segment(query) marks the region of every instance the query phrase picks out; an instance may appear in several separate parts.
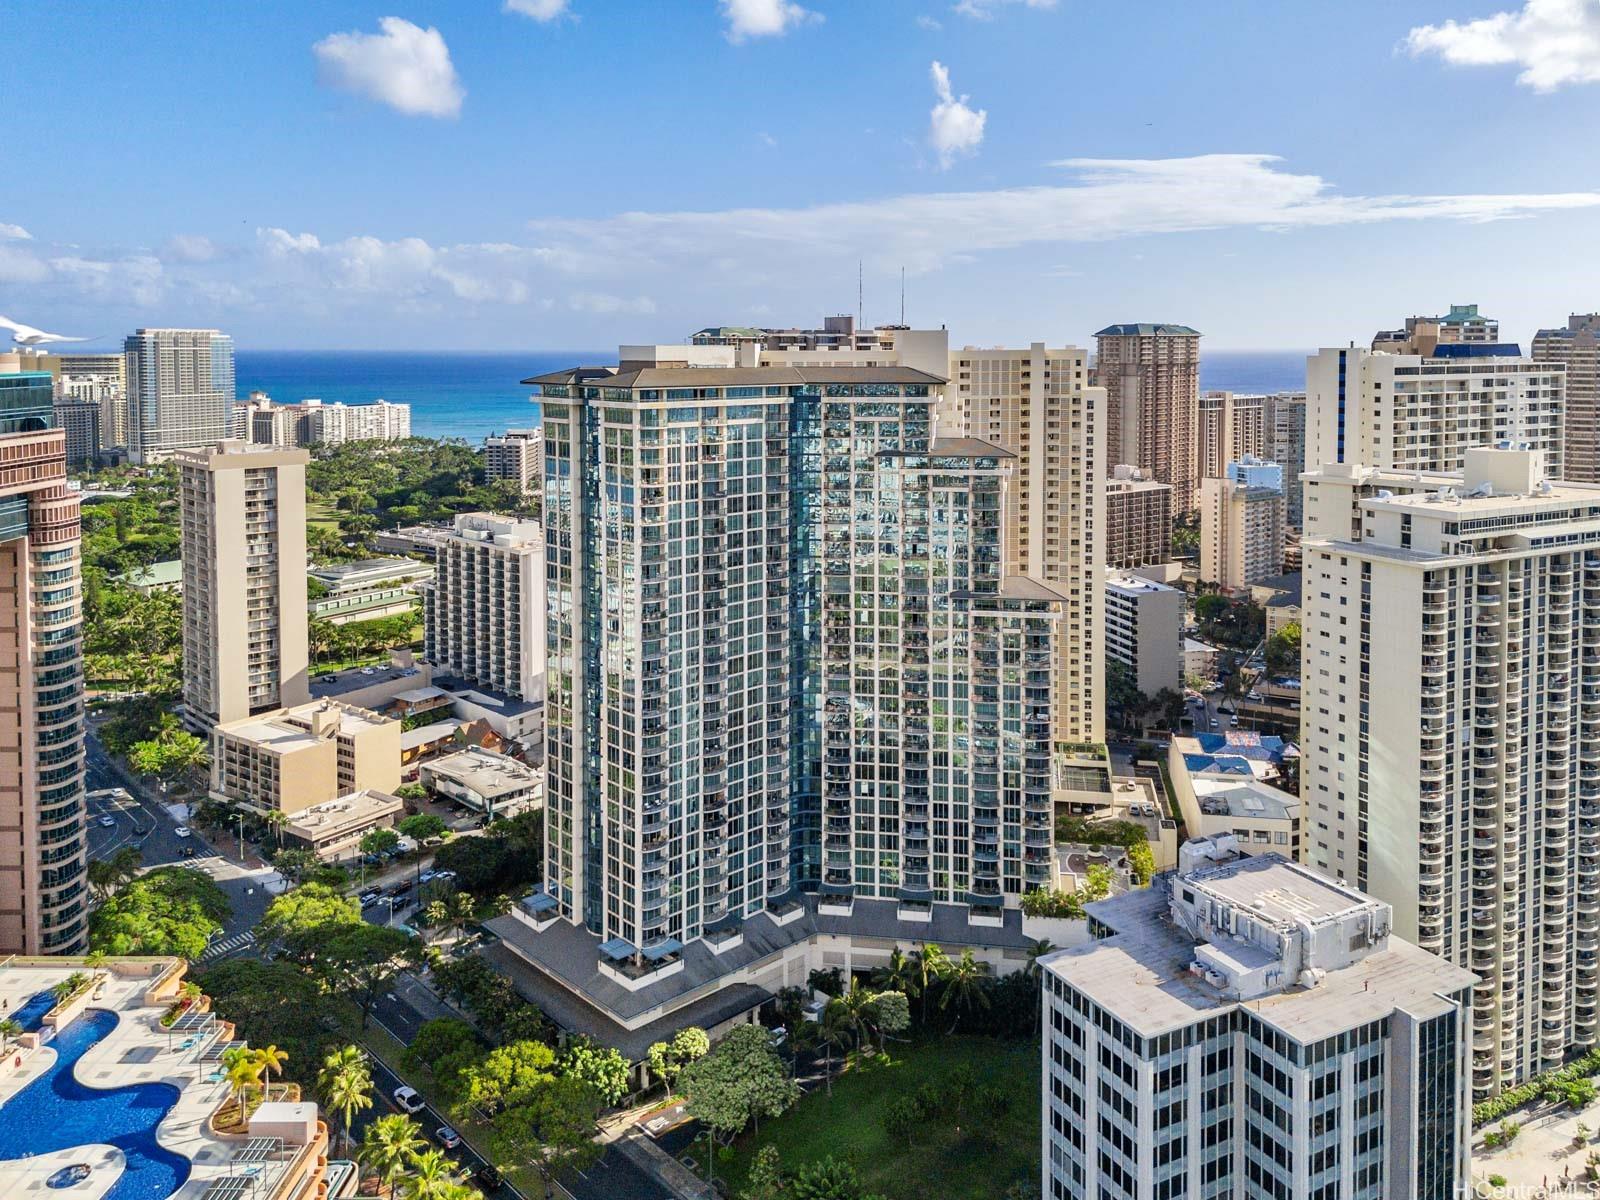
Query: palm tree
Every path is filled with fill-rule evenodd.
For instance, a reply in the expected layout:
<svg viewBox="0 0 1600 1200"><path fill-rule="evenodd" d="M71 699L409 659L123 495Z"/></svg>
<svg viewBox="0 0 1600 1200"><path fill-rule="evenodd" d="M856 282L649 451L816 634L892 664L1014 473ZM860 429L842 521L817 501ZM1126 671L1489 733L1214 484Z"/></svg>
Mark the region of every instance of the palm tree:
<svg viewBox="0 0 1600 1200"><path fill-rule="evenodd" d="M949 970L950 962L938 944L924 944L915 955L919 991L921 998L922 1020L925 1026L930 993L933 985L943 979Z"/></svg>
<svg viewBox="0 0 1600 1200"><path fill-rule="evenodd" d="M405 1182L404 1191L405 1200L445 1200L458 1182L455 1176L455 1165L440 1149L430 1149L412 1157L410 1173Z"/></svg>
<svg viewBox="0 0 1600 1200"><path fill-rule="evenodd" d="M24 1031L21 1025L17 1020L7 1017L0 1020L0 1055L4 1054L9 1048L11 1042L20 1037Z"/></svg>
<svg viewBox="0 0 1600 1200"><path fill-rule="evenodd" d="M841 1023L853 1034L857 1046L861 1045L868 1023L868 1016L871 1005L870 992L862 986L858 979L852 978L848 989L834 1003L838 1005Z"/></svg>
<svg viewBox="0 0 1600 1200"><path fill-rule="evenodd" d="M92 950L85 956L84 963L85 967L95 974L97 983L103 976L107 957L103 951Z"/></svg>
<svg viewBox="0 0 1600 1200"><path fill-rule="evenodd" d="M274 831L277 846L281 849L283 845L283 830L291 822L287 813L280 809L272 809L265 813L263 819L267 826Z"/></svg>
<svg viewBox="0 0 1600 1200"><path fill-rule="evenodd" d="M831 1096L832 1073L831 1068L833 1053L836 1048L844 1053L853 1037L848 1017L842 1009L840 1001L836 999L829 1001L824 1009L815 1034L818 1044L823 1047L825 1056L825 1075L827 1094Z"/></svg>
<svg viewBox="0 0 1600 1200"><path fill-rule="evenodd" d="M347 1153L351 1144L351 1122L356 1112L370 1108L373 1103L373 1084L369 1068L362 1050L352 1044L329 1053L318 1076L317 1087L324 1104L340 1114L344 1129Z"/></svg>
<svg viewBox="0 0 1600 1200"><path fill-rule="evenodd" d="M1039 970L1038 960L1045 955L1052 952L1056 947L1048 938L1030 941L1027 952L1027 962L1026 973L1031 978L1037 977Z"/></svg>
<svg viewBox="0 0 1600 1200"><path fill-rule="evenodd" d="M961 958L950 963L945 972L945 986L940 999L940 1010L950 1007L953 1000L957 1013L949 1031L954 1031L962 1016L974 1010L989 1007L989 998L983 982L987 973L985 965L977 961L970 948L963 951Z"/></svg>
<svg viewBox="0 0 1600 1200"><path fill-rule="evenodd" d="M279 1048L274 1044L258 1050L254 1051L255 1058L260 1065L265 1076L267 1089L270 1090L271 1076L276 1072L280 1077L289 1057L287 1052Z"/></svg>
<svg viewBox="0 0 1600 1200"><path fill-rule="evenodd" d="M878 991L900 991L910 999L919 994L920 988L916 962L896 947L891 953L886 965L875 971L871 980Z"/></svg>
<svg viewBox="0 0 1600 1200"><path fill-rule="evenodd" d="M380 1118L367 1128L358 1157L360 1162L374 1171L388 1195L393 1196L395 1182L405 1168L426 1147L417 1123L407 1115L395 1114Z"/></svg>
<svg viewBox="0 0 1600 1200"><path fill-rule="evenodd" d="M260 1061L248 1047L237 1047L224 1052L222 1060L226 1082L236 1095L238 1103L238 1124L244 1126L246 1097L250 1087L259 1083L263 1068Z"/></svg>

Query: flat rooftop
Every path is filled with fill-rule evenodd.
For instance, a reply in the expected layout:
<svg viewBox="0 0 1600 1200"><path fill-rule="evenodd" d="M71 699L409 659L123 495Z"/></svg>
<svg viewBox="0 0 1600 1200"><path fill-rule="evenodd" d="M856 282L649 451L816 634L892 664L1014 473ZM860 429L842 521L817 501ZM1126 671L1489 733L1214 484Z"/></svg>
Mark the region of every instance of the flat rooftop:
<svg viewBox="0 0 1600 1200"><path fill-rule="evenodd" d="M436 776L445 776L487 799L520 793L540 782L540 773L515 759L479 748L470 748L424 764L424 768Z"/></svg>
<svg viewBox="0 0 1600 1200"><path fill-rule="evenodd" d="M422 673L418 667L399 667L385 666L347 669L330 675L314 674L310 684L311 693L315 699L336 698L344 694L363 690L378 684L417 676Z"/></svg>
<svg viewBox="0 0 1600 1200"><path fill-rule="evenodd" d="M390 573L399 575L432 574L432 568L413 559L401 557L380 557L345 563L333 563L312 567L308 574L320 580L342 581L349 578Z"/></svg>
<svg viewBox="0 0 1600 1200"><path fill-rule="evenodd" d="M1233 777L1191 776L1191 781L1201 813L1257 820L1291 820L1299 815L1301 803L1298 798L1252 779L1247 781Z"/></svg>
<svg viewBox="0 0 1600 1200"><path fill-rule="evenodd" d="M1197 942L1170 919L1168 890L1175 876L1162 875L1151 885L1090 906L1093 916L1114 923L1116 935L1041 958L1041 965L1146 1038L1161 1035L1230 1009L1244 1009L1301 1044L1314 1043L1385 1017L1398 1008L1421 1018L1445 1013L1452 1007L1444 997L1472 986L1475 976L1391 934L1385 947L1342 969L1328 972L1314 988L1290 987L1253 1000L1232 1000L1188 969L1196 954ZM1303 900L1314 907L1334 902L1308 888ZM1241 959L1254 959L1241 946Z"/></svg>
<svg viewBox="0 0 1600 1200"><path fill-rule="evenodd" d="M1301 865L1273 855L1240 858L1230 863L1208 867L1181 878L1181 885L1216 896L1272 925L1304 921L1315 923L1379 903L1356 890L1337 883Z"/></svg>
<svg viewBox="0 0 1600 1200"><path fill-rule="evenodd" d="M404 803L396 796L374 789L351 793L292 813L289 822L284 828L285 833L310 841L324 839L343 830L362 828L391 813L401 812Z"/></svg>
<svg viewBox="0 0 1600 1200"><path fill-rule="evenodd" d="M613 388L700 388L761 385L796 386L812 383L873 383L943 385L945 377L903 366L826 365L822 366L711 367L647 367L613 372L608 368L600 368L587 377L578 369L563 370L523 379L521 384L536 386L594 383Z"/></svg>

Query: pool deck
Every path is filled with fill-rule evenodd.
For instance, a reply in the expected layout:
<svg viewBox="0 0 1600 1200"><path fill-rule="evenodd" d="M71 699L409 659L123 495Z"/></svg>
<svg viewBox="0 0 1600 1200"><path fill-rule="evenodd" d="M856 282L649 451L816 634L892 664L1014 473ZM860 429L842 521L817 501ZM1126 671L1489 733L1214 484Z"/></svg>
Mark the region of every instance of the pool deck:
<svg viewBox="0 0 1600 1200"><path fill-rule="evenodd" d="M242 1139L225 1140L209 1134L209 1116L231 1095L225 1081L206 1082L211 1066L198 1061L204 1044L182 1050L183 1035L170 1035L157 1024L166 1004L145 1005L144 1001L153 980L109 975L105 978L88 1008L114 1011L120 1018L116 1028L81 1057L73 1073L78 1082L91 1087L112 1088L144 1083L168 1083L179 1089L179 1099L157 1128L157 1140L164 1148L191 1160L191 1174L171 1200L196 1200L213 1180L230 1175L229 1164ZM111 1147L90 1145L26 1159L0 1161L0 1196L58 1197L62 1200L98 1200L122 1172L122 1154ZM12 1011L29 997L66 978L81 966L48 967L8 965L0 968L0 997L8 1000ZM27 1056L23 1068L0 1081L0 1106L55 1063L55 1052L46 1045ZM88 1162L96 1168L88 1181L67 1189L45 1189L44 1180L54 1170L74 1162ZM274 1194L270 1186L262 1190L262 1200Z"/></svg>

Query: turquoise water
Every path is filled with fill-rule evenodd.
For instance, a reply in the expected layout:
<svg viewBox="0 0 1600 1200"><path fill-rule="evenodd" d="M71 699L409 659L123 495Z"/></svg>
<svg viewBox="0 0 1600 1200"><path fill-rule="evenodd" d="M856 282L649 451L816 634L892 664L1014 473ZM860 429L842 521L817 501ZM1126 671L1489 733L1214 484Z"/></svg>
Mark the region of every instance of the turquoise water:
<svg viewBox="0 0 1600 1200"><path fill-rule="evenodd" d="M147 1083L108 1089L92 1088L76 1081L72 1070L85 1053L117 1027L118 1015L104 1010L91 1010L65 1026L50 1044L58 1056L51 1068L0 1106L0 1160L14 1159L91 1144L109 1144L121 1150L127 1162L123 1173L105 1195L104 1200L166 1200L189 1178L190 1161L159 1146L154 1132L178 1099L179 1089L169 1084Z"/></svg>
<svg viewBox="0 0 1600 1200"><path fill-rule="evenodd" d="M22 1032L32 1032L39 1029L44 1017L55 1006L56 1000L53 992L48 990L36 993L11 1016L20 1024Z"/></svg>
<svg viewBox="0 0 1600 1200"><path fill-rule="evenodd" d="M538 405L530 400L532 389L519 384L522 378L573 365L615 362L615 348L608 351L541 351L497 353L364 352L358 351L237 351L236 359L236 392L242 398L257 389L284 403L315 397L330 402L358 403L381 399L411 404L413 432L418 436L462 438L476 444L489 434L538 423ZM1209 391L1266 392L1304 389L1305 352L1216 352L1202 354L1201 386Z"/></svg>

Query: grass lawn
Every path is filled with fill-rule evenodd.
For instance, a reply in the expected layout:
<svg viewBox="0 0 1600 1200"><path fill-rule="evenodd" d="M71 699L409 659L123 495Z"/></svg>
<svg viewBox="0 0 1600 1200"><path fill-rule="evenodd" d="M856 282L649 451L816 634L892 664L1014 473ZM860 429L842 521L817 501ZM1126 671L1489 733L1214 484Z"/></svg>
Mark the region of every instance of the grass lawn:
<svg viewBox="0 0 1600 1200"><path fill-rule="evenodd" d="M851 1161L868 1193L879 1193L891 1200L925 1200L928 1179L938 1179L940 1200L995 1200L1016 1180L1038 1181L1040 1135L1040 1052L1033 1040L1011 1041L972 1037L949 1037L895 1050L892 1061L860 1060L835 1082L831 1098L823 1088L808 1094L791 1112L734 1143L735 1161L718 1166L737 1194L757 1150L768 1143L777 1147L785 1171L830 1155ZM963 1064L975 1073L978 1087L995 1087L1011 1100L1004 1113L971 1113L972 1125L961 1127L931 1121L923 1136L910 1144L891 1138L882 1127L882 1111L890 1101L930 1083L939 1088Z"/></svg>
<svg viewBox="0 0 1600 1200"><path fill-rule="evenodd" d="M336 512L331 503L324 500L308 500L306 504L307 520L308 525L317 525L324 526L336 532L338 528L338 521Z"/></svg>

